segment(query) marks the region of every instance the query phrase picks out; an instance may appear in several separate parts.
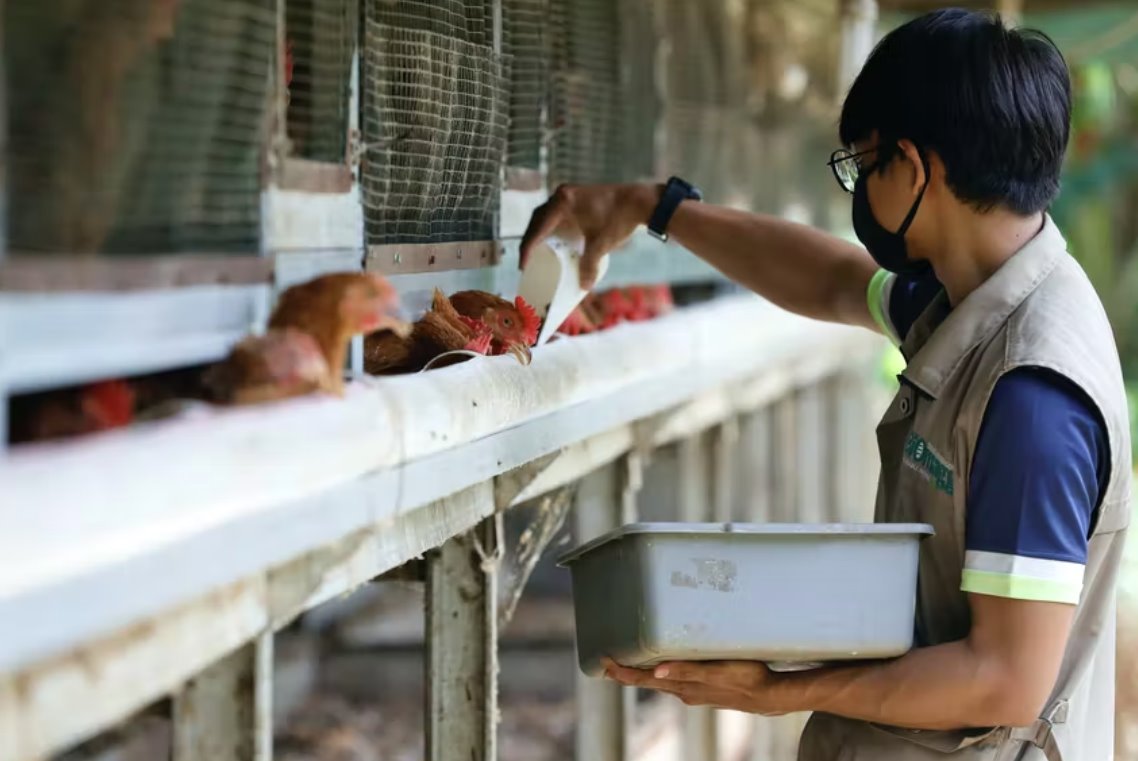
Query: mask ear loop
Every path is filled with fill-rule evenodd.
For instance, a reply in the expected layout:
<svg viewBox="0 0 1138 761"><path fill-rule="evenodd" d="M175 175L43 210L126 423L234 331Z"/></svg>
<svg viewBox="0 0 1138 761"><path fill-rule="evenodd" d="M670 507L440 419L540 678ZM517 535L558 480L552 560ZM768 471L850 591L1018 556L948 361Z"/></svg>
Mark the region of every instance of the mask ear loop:
<svg viewBox="0 0 1138 761"><path fill-rule="evenodd" d="M917 149L926 175L925 180L919 193L897 233L897 235L904 235L914 219L929 183L930 179L930 167L926 155L919 146Z"/></svg>

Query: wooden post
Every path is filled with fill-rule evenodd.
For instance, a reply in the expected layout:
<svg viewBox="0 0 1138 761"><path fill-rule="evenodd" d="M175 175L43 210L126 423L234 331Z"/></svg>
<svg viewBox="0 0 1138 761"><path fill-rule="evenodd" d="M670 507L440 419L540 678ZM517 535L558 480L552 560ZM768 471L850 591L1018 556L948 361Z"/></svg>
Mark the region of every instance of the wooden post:
<svg viewBox="0 0 1138 761"><path fill-rule="evenodd" d="M820 491L815 484L809 483L806 473L811 472L811 447L817 445L817 436L811 436L807 421L817 416L810 408L813 403L808 394L791 393L774 404L772 415L770 451L773 475L771 490L772 519L777 521L800 522L811 520L809 513L818 498L809 496ZM784 716L767 720L766 731L767 738L766 755L761 761L793 761L796 755L801 725L800 716Z"/></svg>
<svg viewBox="0 0 1138 761"><path fill-rule="evenodd" d="M829 476L830 467L827 461L828 454L823 435L822 404L822 394L818 383L799 390L795 400L795 429L793 441L796 448L794 476L796 483L794 501L794 521L808 523L819 523L827 520L827 493L824 480Z"/></svg>
<svg viewBox="0 0 1138 761"><path fill-rule="evenodd" d="M625 761L631 757L629 741L636 694L635 689L622 687L612 682L587 677L577 670L576 699L578 716L576 736L576 758L580 761ZM587 541L635 519L635 503L625 497L637 486L639 459L631 455L619 464L602 468L583 479L577 492L574 512L577 543Z"/></svg>
<svg viewBox="0 0 1138 761"><path fill-rule="evenodd" d="M772 414L767 408L747 415L741 422L739 448L740 484L740 504L744 511L739 516L741 520L757 523L770 522L773 484L772 471L773 459L771 437L771 426ZM756 716L753 721L750 761L771 761L772 719Z"/></svg>
<svg viewBox="0 0 1138 761"><path fill-rule="evenodd" d="M426 755L427 761L493 761L496 757L497 691L497 647L496 582L500 516L492 516L467 533L451 539L428 554L426 587L427 685L427 718Z"/></svg>
<svg viewBox="0 0 1138 761"><path fill-rule="evenodd" d="M793 395L789 395L775 403L771 412L771 504L767 520L779 522L792 522L798 520L796 513L798 481L796 471L799 450L797 442L798 438L797 419L795 400Z"/></svg>
<svg viewBox="0 0 1138 761"><path fill-rule="evenodd" d="M837 97L842 100L871 52L875 41L878 12L876 0L841 0L840 11L840 48Z"/></svg>
<svg viewBox="0 0 1138 761"><path fill-rule="evenodd" d="M712 456L714 477L712 483L712 516L716 522L731 522L737 518L736 508L740 483L740 470L738 456L740 429L738 420L731 418L715 429L714 434Z"/></svg>
<svg viewBox="0 0 1138 761"><path fill-rule="evenodd" d="M7 181L8 129L5 56L0 54L0 265L4 261L7 252L8 232L8 196ZM5 456L9 434L8 423L8 390L0 379L0 460ZM0 41L4 38L4 23L5 9L0 2Z"/></svg>
<svg viewBox="0 0 1138 761"><path fill-rule="evenodd" d="M1019 25L1022 21L1023 5L1023 0L998 0L997 5L997 9L1007 26L1012 27Z"/></svg>
<svg viewBox="0 0 1138 761"><path fill-rule="evenodd" d="M173 761L272 761L272 633L265 633L254 642L244 646L204 671L188 683L175 697L173 703Z"/></svg>
<svg viewBox="0 0 1138 761"><path fill-rule="evenodd" d="M866 445L866 429L868 422L859 390L859 377L852 372L844 371L833 376L825 382L825 444L828 451L826 460L829 471L826 478L827 502L829 509L828 520L839 522L863 522L872 520L873 510L871 498L865 487L868 481L869 457L863 449Z"/></svg>
<svg viewBox="0 0 1138 761"><path fill-rule="evenodd" d="M686 522L705 522L709 520L712 508L707 435L698 434L679 442L679 472L680 518ZM683 737L681 745L683 761L715 761L718 757L718 724L715 712L710 707L686 707L683 712Z"/></svg>
<svg viewBox="0 0 1138 761"><path fill-rule="evenodd" d="M8 237L8 199L7 176L8 136L7 97L6 87L7 79L5 61L5 56L0 55L0 264L6 257ZM0 3L0 39L4 39L4 21L5 11L3 3ZM0 407L6 411L6 398L0 396ZM5 425L0 424L0 435L6 435L7 430ZM0 450L4 445L0 443Z"/></svg>

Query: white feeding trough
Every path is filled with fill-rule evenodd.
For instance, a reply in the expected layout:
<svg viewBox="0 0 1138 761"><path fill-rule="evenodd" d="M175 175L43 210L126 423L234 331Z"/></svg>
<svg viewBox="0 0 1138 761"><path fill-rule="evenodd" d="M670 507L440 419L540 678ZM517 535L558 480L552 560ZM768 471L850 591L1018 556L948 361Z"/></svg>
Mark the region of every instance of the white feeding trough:
<svg viewBox="0 0 1138 761"><path fill-rule="evenodd" d="M518 294L529 303L544 321L535 345L539 346L546 342L571 314L588 294L588 290L580 288L579 265L582 254L582 246L558 237L553 237L535 246L522 273ZM609 265L609 254L599 261L597 283L603 278Z"/></svg>

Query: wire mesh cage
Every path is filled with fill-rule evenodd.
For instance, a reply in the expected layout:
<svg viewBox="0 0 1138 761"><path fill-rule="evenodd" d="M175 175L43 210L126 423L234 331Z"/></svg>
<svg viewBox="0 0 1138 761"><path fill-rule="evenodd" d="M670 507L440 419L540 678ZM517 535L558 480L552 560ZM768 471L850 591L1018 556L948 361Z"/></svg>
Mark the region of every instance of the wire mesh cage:
<svg viewBox="0 0 1138 761"><path fill-rule="evenodd" d="M490 240L495 237L509 117L506 60L494 51L491 5L481 0L435 2L368 0L364 32L362 125L365 147L361 181L368 244L425 243Z"/></svg>
<svg viewBox="0 0 1138 761"><path fill-rule="evenodd" d="M268 110L270 73L274 58L276 26L273 0L10 0L5 6L4 43L8 92L10 247L17 251L80 253L161 253L187 251L248 252L259 246L261 152Z"/></svg>
<svg viewBox="0 0 1138 761"><path fill-rule="evenodd" d="M727 3L693 4L684 0L667 0L662 7L662 24L669 51L666 61L665 151L662 161L668 173L682 174L699 185L710 202L750 205L750 185L754 183L751 145L746 141L754 129L748 120L746 76L749 70L745 44L745 26L740 18L731 16Z"/></svg>
<svg viewBox="0 0 1138 761"><path fill-rule="evenodd" d="M490 48L494 46L493 0L367 0L367 17L382 26L435 33L441 36Z"/></svg>
<svg viewBox="0 0 1138 761"><path fill-rule="evenodd" d="M549 0L503 0L503 52L507 55L510 64L509 103L510 124L508 138L507 161L508 166L536 170L540 169L544 116L547 98L550 47L548 22Z"/></svg>
<svg viewBox="0 0 1138 761"><path fill-rule="evenodd" d="M655 138L660 109L655 73L655 62L658 39L651 0L551 0L552 53L550 174L553 184L568 182L611 182L655 176Z"/></svg>
<svg viewBox="0 0 1138 761"><path fill-rule="evenodd" d="M551 26L556 31L553 39L550 166L551 184L619 181L621 177L619 127L620 112L619 7L613 0L551 0Z"/></svg>
<svg viewBox="0 0 1138 761"><path fill-rule="evenodd" d="M658 63L661 39L660 22L656 0L624 0L621 4L620 29L621 59L621 84L620 88L622 179L626 181L649 180L658 179L661 173L658 161L661 121L664 105L659 80Z"/></svg>
<svg viewBox="0 0 1138 761"><path fill-rule="evenodd" d="M351 70L357 42L359 11L357 0L286 0L286 49L285 80L287 96L287 134L292 155L316 161L342 163L346 161L351 93Z"/></svg>

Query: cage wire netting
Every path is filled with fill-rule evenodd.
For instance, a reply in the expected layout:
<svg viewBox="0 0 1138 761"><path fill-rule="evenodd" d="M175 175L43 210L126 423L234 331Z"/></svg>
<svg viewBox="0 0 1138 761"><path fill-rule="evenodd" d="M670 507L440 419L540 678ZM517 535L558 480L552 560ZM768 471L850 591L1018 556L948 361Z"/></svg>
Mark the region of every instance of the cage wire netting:
<svg viewBox="0 0 1138 761"><path fill-rule="evenodd" d="M540 170L543 133L543 121L547 97L550 46L548 21L549 0L503 0L503 50L509 62L509 112L510 122L508 135L507 164L512 167Z"/></svg>
<svg viewBox="0 0 1138 761"><path fill-rule="evenodd" d="M621 5L620 21L622 58L620 99L621 111L620 127L621 131L622 181L659 180L658 147L663 107L657 65L661 39L656 0L625 0Z"/></svg>
<svg viewBox="0 0 1138 761"><path fill-rule="evenodd" d="M364 24L362 128L366 147L361 180L369 244L424 243L485 240L494 239L509 119L508 72L504 57L494 52L492 5L487 1L367 0Z"/></svg>
<svg viewBox="0 0 1138 761"><path fill-rule="evenodd" d="M614 182L620 180L619 99L620 64L619 55L619 8L614 0L551 0L551 26L554 31L552 48L550 178L552 187L564 183Z"/></svg>
<svg viewBox="0 0 1138 761"><path fill-rule="evenodd" d="M260 160L269 102L269 76L274 59L276 20L273 0L10 0L5 5L4 46L8 90L10 247L18 251L77 253L253 252L258 249L260 229Z"/></svg>
<svg viewBox="0 0 1138 761"><path fill-rule="evenodd" d="M751 168L745 141L748 133L754 131L746 113L747 97L744 77L749 69L744 46L744 26L739 18L732 17L725 3L694 4L683 0L666 0L662 10L669 51L666 63L665 154L663 161L667 173L688 177L704 190L706 199L712 202L749 205L749 185L756 179L747 175Z"/></svg>
<svg viewBox="0 0 1138 761"><path fill-rule="evenodd" d="M609 0L551 0L552 51L550 172L552 185L563 183L612 182L656 176L655 148L660 106L655 74L655 62L658 38L651 0L630 0L620 3Z"/></svg>
<svg viewBox="0 0 1138 761"><path fill-rule="evenodd" d="M357 0L286 0L286 46L287 130L291 155L316 161L341 163L346 162L352 62L356 47L359 12Z"/></svg>

